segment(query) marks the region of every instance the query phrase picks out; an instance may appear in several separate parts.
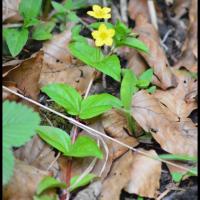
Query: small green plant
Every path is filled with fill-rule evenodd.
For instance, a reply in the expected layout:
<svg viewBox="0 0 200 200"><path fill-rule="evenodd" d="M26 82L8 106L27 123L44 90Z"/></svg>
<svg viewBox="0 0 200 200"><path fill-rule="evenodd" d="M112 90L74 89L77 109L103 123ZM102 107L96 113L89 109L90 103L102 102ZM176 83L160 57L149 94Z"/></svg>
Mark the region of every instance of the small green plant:
<svg viewBox="0 0 200 200"><path fill-rule="evenodd" d="M114 53L119 47L126 46L148 53L148 49L146 45L141 41L136 38L136 34L132 33L132 30L130 29L124 24L118 20L114 25L108 22L98 22L87 24L80 19L75 13L74 11L76 8L76 3L70 0L63 4L60 4L56 2L52 2L52 6L54 7L57 12L55 16L58 21L59 17L73 21L76 23L81 23L89 29L93 38L95 41L95 46L88 43L87 38L82 36L79 34L82 28L82 25L75 25L72 29L72 40L68 46L69 49L72 55L79 59L88 65L98 70L111 77L117 81L121 81L121 68L119 58ZM106 7L101 8L99 5L92 5L93 11L88 11L87 14L99 20L104 19L108 19L112 17L110 13L111 9ZM101 47L105 45L111 47L105 55Z"/></svg>
<svg viewBox="0 0 200 200"><path fill-rule="evenodd" d="M14 57L18 55L26 44L28 40L30 33L32 33L32 34L31 38L35 40L47 40L52 38L52 36L51 32L53 29L55 25L55 21L43 22L38 19L41 10L42 0L28 0L30 1L25 0L21 0L19 6L19 13L23 18L23 23L22 27L18 28L7 28L3 29L3 36L7 44L9 50L12 56Z"/></svg>
<svg viewBox="0 0 200 200"><path fill-rule="evenodd" d="M58 150L63 153L63 155L71 157L84 157L93 156L102 159L103 155L96 143L95 140L90 137L85 135L81 135L77 137L76 142L72 143L70 136L64 131L58 128L47 126L41 126L37 128L37 131L40 137L50 145Z"/></svg>
<svg viewBox="0 0 200 200"><path fill-rule="evenodd" d="M167 160L172 160L188 162L196 164L197 162L197 157L194 157L186 155L167 154L163 154L159 155L159 158ZM197 169L198 168L194 167L193 168L189 170L191 171L183 172L173 172L171 173L172 179L174 182L179 183L180 183L183 178L185 177L196 176L198 175Z"/></svg>
<svg viewBox="0 0 200 200"><path fill-rule="evenodd" d="M120 100L117 98L109 94L104 93L104 94L91 95L85 99L83 99L79 93L72 87L66 84L58 83L54 83L43 87L41 90L45 93L53 100L58 104L63 107L65 108L65 109L70 115L74 115L83 120L92 118L97 116L109 110L114 107L115 108L121 108L122 104Z"/></svg>
<svg viewBox="0 0 200 200"><path fill-rule="evenodd" d="M152 80L153 74L153 70L151 69L149 69L144 72L137 78L133 71L130 69L123 69L122 71L123 77L120 90L120 97L123 107L126 112L126 116L128 121L129 127L132 132L134 132L135 128L135 122L130 113L131 113L131 108L132 96L140 89L146 89L149 93L153 93L155 90L155 86L153 86L149 87L150 84Z"/></svg>
<svg viewBox="0 0 200 200"><path fill-rule="evenodd" d="M44 178L40 182L37 187L36 194L34 197L34 200L57 200L59 196L55 195L52 197L48 196L50 195L45 194L46 191L50 189L58 188L63 189L67 189L67 187L66 183L58 181L58 180L52 177L48 176ZM80 181L77 182L79 176L75 176L71 178L70 183L71 186L69 190L70 192L78 188L86 185L92 181L95 177L95 175L93 174L87 174L87 175L83 177Z"/></svg>
<svg viewBox="0 0 200 200"><path fill-rule="evenodd" d="M40 122L40 118L38 114L31 109L24 105L15 103L15 102L4 101L3 106L3 184L7 184L13 174L14 164L14 157L12 151L12 147L19 147L23 145L28 141L30 140L32 136L36 134L36 132L35 131Z"/></svg>

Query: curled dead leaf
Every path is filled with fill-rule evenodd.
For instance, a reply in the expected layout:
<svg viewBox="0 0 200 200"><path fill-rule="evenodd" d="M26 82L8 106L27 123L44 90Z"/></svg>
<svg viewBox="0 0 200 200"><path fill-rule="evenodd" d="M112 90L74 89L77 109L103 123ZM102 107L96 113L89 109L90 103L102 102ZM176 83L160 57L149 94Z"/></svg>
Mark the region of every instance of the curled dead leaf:
<svg viewBox="0 0 200 200"><path fill-rule="evenodd" d="M146 44L149 49L149 53L146 53L140 52L140 54L146 61L151 68L153 68L154 72L154 78L153 83L164 90L170 87L175 87L177 84L175 75L174 75L169 67L169 63L168 62L165 54L163 50L160 45L160 39L156 30L153 26L152 24L148 23L148 22L144 15L140 14L139 14L136 19L136 26L133 30L133 32L138 33L139 37L138 38Z"/></svg>

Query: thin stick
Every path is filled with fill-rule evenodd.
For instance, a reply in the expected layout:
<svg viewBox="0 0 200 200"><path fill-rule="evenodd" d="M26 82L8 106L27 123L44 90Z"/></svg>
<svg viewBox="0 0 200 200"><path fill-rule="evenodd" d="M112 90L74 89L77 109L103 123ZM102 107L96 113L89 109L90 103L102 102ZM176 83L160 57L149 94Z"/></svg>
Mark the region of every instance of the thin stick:
<svg viewBox="0 0 200 200"><path fill-rule="evenodd" d="M151 22L156 29L157 30L158 30L157 15L156 14L154 2L153 0L148 0L147 2L150 15L151 21Z"/></svg>
<svg viewBox="0 0 200 200"><path fill-rule="evenodd" d="M121 17L122 21L126 24L128 24L127 9L127 0L120 0L120 7Z"/></svg>
<svg viewBox="0 0 200 200"><path fill-rule="evenodd" d="M25 100L26 100L31 103L38 106L55 114L67 120L71 123L88 132L92 134L96 134L108 139L121 145L135 152L145 156L152 159L157 160L170 165L190 172L196 174L195 170L192 170L188 168L171 162L166 160L164 160L158 157L153 157L142 151L138 149L132 147L120 141L105 134L86 125L85 125L78 121L70 117L65 116L65 115L43 105L37 102L14 91L5 86L3 86L3 89L6 91L16 95Z"/></svg>

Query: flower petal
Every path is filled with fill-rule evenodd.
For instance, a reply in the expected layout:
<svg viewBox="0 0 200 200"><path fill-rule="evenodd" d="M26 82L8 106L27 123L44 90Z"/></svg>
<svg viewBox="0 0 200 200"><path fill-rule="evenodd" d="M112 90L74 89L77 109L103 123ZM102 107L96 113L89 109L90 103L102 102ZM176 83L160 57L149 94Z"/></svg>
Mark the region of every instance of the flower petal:
<svg viewBox="0 0 200 200"><path fill-rule="evenodd" d="M91 33L94 39L97 39L99 36L99 32L98 31L94 31Z"/></svg>
<svg viewBox="0 0 200 200"><path fill-rule="evenodd" d="M95 41L95 45L98 46L103 46L104 45L104 41L103 41L99 39L98 39L96 40Z"/></svg>
<svg viewBox="0 0 200 200"><path fill-rule="evenodd" d="M111 14L105 14L103 18L106 19L107 19L111 18Z"/></svg>
<svg viewBox="0 0 200 200"><path fill-rule="evenodd" d="M114 29L110 29L106 32L108 32L109 37L113 37L115 34L115 30Z"/></svg>
<svg viewBox="0 0 200 200"><path fill-rule="evenodd" d="M93 5L92 8L94 12L98 12L101 11L101 7L98 5Z"/></svg>
<svg viewBox="0 0 200 200"><path fill-rule="evenodd" d="M108 39L104 40L104 43L108 46L112 46L113 40L112 38L106 38Z"/></svg>
<svg viewBox="0 0 200 200"><path fill-rule="evenodd" d="M94 11L88 11L87 14L93 17L95 17L95 15Z"/></svg>
<svg viewBox="0 0 200 200"><path fill-rule="evenodd" d="M98 31L101 32L107 31L107 29L106 25L102 23L99 27Z"/></svg>
<svg viewBox="0 0 200 200"><path fill-rule="evenodd" d="M110 9L112 8L104 7L102 9L103 12L108 13L112 10Z"/></svg>

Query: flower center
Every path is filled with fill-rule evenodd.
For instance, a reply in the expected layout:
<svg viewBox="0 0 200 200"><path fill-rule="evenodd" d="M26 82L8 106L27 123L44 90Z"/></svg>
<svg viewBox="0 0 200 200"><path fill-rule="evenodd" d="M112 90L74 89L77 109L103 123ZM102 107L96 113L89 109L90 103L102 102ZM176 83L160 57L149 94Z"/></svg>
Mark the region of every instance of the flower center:
<svg viewBox="0 0 200 200"><path fill-rule="evenodd" d="M105 32L101 32L100 34L100 38L103 40L105 40L108 36L109 35Z"/></svg>

